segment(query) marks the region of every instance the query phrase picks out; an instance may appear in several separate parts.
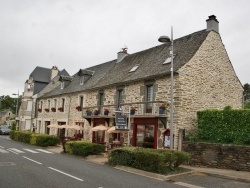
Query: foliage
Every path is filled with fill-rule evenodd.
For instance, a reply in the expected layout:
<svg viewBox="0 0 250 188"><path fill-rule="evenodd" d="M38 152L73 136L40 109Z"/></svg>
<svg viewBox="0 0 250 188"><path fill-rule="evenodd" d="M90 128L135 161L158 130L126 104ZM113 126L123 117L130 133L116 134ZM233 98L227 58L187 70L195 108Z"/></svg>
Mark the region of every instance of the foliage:
<svg viewBox="0 0 250 188"><path fill-rule="evenodd" d="M109 153L108 160L108 164L113 165L122 165L144 170L152 172L163 173L167 173L171 171L176 170L179 166L181 164L188 161L190 157L189 153L183 152L160 149L159 150L142 148L125 147L123 148L118 148L113 150Z"/></svg>
<svg viewBox="0 0 250 188"><path fill-rule="evenodd" d="M244 87L243 95L246 97L243 99L247 100L250 100L250 86L247 82L245 85L244 83L243 89Z"/></svg>
<svg viewBox="0 0 250 188"><path fill-rule="evenodd" d="M60 141L61 140L57 137L52 135L42 134L33 133L29 131L18 131L12 130L10 133L10 138L14 140L23 142L28 143L35 145L42 146L44 147L57 145Z"/></svg>
<svg viewBox="0 0 250 188"><path fill-rule="evenodd" d="M52 135L44 134L35 134L33 133L31 137L31 141L30 142L31 144L40 146L44 147L51 146L55 146L60 143L60 139L57 137Z"/></svg>
<svg viewBox="0 0 250 188"><path fill-rule="evenodd" d="M250 130L250 110L204 110L206 111L201 111L197 113L198 117L198 127L197 131L196 140L228 144L249 144L250 140L249 136Z"/></svg>
<svg viewBox="0 0 250 188"><path fill-rule="evenodd" d="M0 111L8 109L10 109L14 115L16 112L17 98L12 98L8 95L6 96L2 95L4 96L0 96ZM18 107L20 107L21 101L21 96L19 96L18 101Z"/></svg>
<svg viewBox="0 0 250 188"><path fill-rule="evenodd" d="M70 142L66 142L66 147L65 145L66 151L68 153L81 156L86 157L89 155L98 155L104 152L105 152L105 146L100 144L87 142L85 141L68 141Z"/></svg>
<svg viewBox="0 0 250 188"><path fill-rule="evenodd" d="M248 101L245 101L244 105L244 109L250 109L250 100L246 100Z"/></svg>

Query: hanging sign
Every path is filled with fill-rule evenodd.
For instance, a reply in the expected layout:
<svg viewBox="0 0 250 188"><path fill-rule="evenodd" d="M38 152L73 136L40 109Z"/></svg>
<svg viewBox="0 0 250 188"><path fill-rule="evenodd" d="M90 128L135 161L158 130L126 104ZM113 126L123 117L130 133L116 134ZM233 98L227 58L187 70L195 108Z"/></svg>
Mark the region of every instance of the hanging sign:
<svg viewBox="0 0 250 188"><path fill-rule="evenodd" d="M115 125L116 129L117 130L128 130L127 117L126 115L122 115L116 114L115 123L116 121L116 127Z"/></svg>

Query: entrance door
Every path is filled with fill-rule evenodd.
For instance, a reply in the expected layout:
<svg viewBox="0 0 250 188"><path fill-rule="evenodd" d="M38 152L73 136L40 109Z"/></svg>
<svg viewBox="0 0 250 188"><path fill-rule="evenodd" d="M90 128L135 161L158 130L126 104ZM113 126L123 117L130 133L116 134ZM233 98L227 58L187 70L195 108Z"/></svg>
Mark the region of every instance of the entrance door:
<svg viewBox="0 0 250 188"><path fill-rule="evenodd" d="M154 125L137 125L136 144L137 147L154 148Z"/></svg>
<svg viewBox="0 0 250 188"><path fill-rule="evenodd" d="M50 125L50 121L45 121L45 133L48 134L50 133L50 128L46 127L49 125Z"/></svg>
<svg viewBox="0 0 250 188"><path fill-rule="evenodd" d="M134 119L133 136L133 140L132 144L133 146L149 148L157 148L157 144L158 136L157 131L158 133L158 120L154 118L150 118L146 119Z"/></svg>
<svg viewBox="0 0 250 188"><path fill-rule="evenodd" d="M92 136L92 142L95 143L104 143L105 137L105 131L100 130L98 131L93 131ZM105 120L101 119L94 119L93 126L93 127L101 125L105 125Z"/></svg>

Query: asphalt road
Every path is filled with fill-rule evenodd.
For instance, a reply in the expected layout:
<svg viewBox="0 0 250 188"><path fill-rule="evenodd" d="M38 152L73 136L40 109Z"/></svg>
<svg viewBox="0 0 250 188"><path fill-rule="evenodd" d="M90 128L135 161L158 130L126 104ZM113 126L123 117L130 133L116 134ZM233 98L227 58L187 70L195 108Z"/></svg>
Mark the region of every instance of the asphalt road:
<svg viewBox="0 0 250 188"><path fill-rule="evenodd" d="M5 136L0 136L0 187L9 188L40 188L44 187L48 188L51 187L55 188L58 187L62 188L67 187L75 188L73 187L100 188L141 188L139 187L148 188L156 187L158 188L165 187L173 188L184 187L182 186L141 176L116 169L107 165L102 165L89 162L79 157L68 155L52 153L48 153L45 148L30 145L10 140Z"/></svg>

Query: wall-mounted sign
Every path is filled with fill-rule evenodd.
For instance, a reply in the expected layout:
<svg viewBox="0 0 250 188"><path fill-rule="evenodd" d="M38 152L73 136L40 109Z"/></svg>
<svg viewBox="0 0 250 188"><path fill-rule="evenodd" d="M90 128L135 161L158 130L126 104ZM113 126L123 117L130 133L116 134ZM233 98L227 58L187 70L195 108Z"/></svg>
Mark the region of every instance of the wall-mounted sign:
<svg viewBox="0 0 250 188"><path fill-rule="evenodd" d="M116 124L116 130L128 130L127 117L126 115L119 115L117 114L115 119L117 120L115 120Z"/></svg>

